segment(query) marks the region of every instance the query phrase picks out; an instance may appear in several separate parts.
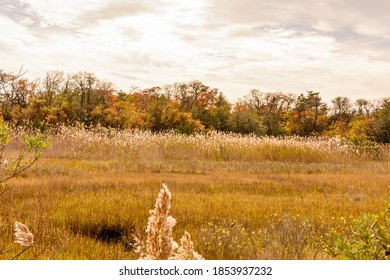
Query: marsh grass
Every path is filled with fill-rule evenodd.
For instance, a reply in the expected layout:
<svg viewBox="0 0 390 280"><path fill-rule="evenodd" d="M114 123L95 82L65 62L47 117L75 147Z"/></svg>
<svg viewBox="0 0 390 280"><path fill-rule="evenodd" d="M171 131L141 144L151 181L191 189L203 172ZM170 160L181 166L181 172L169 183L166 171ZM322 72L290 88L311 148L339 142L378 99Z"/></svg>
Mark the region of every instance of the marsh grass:
<svg viewBox="0 0 390 280"><path fill-rule="evenodd" d="M53 135L53 143L44 156L29 170L12 180L12 188L1 196L0 227L0 259L10 259L21 249L14 242L13 229L15 220L23 221L35 235L33 250L26 251L19 259L136 259L134 234L143 235L150 208L154 208L157 194L162 183L166 183L173 195L170 213L178 222L172 234L174 240L181 240L184 232L189 232L196 251L207 259L326 259L339 258L335 245L340 234L348 234L351 222L366 212L377 214L382 210L389 191L387 187L390 180L387 155L388 149L383 148L382 158L374 160L368 156L359 156L353 149L337 139L259 139L252 137L218 134L186 136L171 134L152 134L145 132L119 132L72 130L64 130L59 135ZM16 146L11 146L6 153L12 153Z"/></svg>

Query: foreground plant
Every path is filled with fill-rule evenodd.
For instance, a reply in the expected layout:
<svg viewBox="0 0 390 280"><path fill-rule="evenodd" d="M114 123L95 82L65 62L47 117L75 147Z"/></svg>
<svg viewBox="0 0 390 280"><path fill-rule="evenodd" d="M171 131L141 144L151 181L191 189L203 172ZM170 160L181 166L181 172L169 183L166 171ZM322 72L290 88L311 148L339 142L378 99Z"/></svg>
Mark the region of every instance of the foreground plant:
<svg viewBox="0 0 390 280"><path fill-rule="evenodd" d="M40 133L27 133L22 131L18 132L13 131L7 123L0 118L0 187L1 185L0 194L1 195L7 190L7 186L6 182L31 167L37 160L41 158L48 147L51 141L44 135ZM19 144L17 157L5 159L4 157L5 147L10 143L14 137Z"/></svg>
<svg viewBox="0 0 390 280"><path fill-rule="evenodd" d="M19 253L11 259L17 259L18 257L32 247L34 243L34 236L30 231L27 226L19 222L15 222L15 231L14 235L16 239L15 242L16 243L20 244L24 249Z"/></svg>
<svg viewBox="0 0 390 280"><path fill-rule="evenodd" d="M137 238L138 247L136 252L140 255L140 259L149 260L165 260L169 259L180 260L187 260L192 259L199 260L204 258L193 250L194 246L189 233L185 232L184 236L181 239L181 245L179 248L177 243L173 240L172 233L173 228L177 221L171 216L169 216L171 194L167 186L163 184L156 201L154 210L150 210L150 217L149 217L146 231L147 235L146 240L146 244Z"/></svg>
<svg viewBox="0 0 390 280"><path fill-rule="evenodd" d="M17 243L24 247L31 247L34 243L34 236L29 230L26 225L23 224L19 222L15 222L15 233L14 235L16 239L15 243Z"/></svg>
<svg viewBox="0 0 390 280"><path fill-rule="evenodd" d="M49 139L44 135L39 133L31 134L23 132L15 132L0 116L0 198L9 188L7 182L32 166L38 159L42 157L49 145ZM15 224L15 231L16 243L17 243L24 247L24 250L11 259L16 259L33 245L34 241L34 236L24 224L17 222ZM10 143L13 138L16 138L16 141L20 143L17 156L13 159L9 158L9 159L4 158L6 146ZM5 250L0 243L0 254L4 254Z"/></svg>
<svg viewBox="0 0 390 280"><path fill-rule="evenodd" d="M170 257L171 260L204 260L204 259L201 255L194 251L194 245L192 241L191 242L191 237L189 233L187 231L180 240L181 244L182 245L178 248L177 253Z"/></svg>
<svg viewBox="0 0 390 280"><path fill-rule="evenodd" d="M388 203L388 210L377 215L366 213L353 221L351 227L352 235L351 237L341 236L337 243L337 248L339 253L343 258L355 260L390 260L390 203Z"/></svg>

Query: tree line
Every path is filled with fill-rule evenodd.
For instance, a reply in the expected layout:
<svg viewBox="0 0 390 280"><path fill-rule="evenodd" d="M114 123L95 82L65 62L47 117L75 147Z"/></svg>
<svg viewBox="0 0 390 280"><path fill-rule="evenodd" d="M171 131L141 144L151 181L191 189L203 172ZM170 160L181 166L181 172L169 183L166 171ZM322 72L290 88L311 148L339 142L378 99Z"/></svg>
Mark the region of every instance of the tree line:
<svg viewBox="0 0 390 280"><path fill-rule="evenodd" d="M375 101L364 99L353 101L346 97L336 97L328 104L323 101L319 92L309 91L299 94L279 92L263 92L255 88L242 98L234 103L229 102L223 93L197 80L170 84L143 89L134 89L127 93L116 89L112 83L98 79L93 73L83 72L68 74L61 71L49 71L42 79L30 80L24 77L25 72L21 70L17 74L0 71L0 113L2 118L17 125L28 124L41 128L59 124L72 125L79 123L89 126L99 125L121 129L145 129L155 131L173 130L184 134L213 130L238 133L276 136L293 135L306 136L339 135L357 143L373 141L383 143L390 143L390 97Z"/></svg>

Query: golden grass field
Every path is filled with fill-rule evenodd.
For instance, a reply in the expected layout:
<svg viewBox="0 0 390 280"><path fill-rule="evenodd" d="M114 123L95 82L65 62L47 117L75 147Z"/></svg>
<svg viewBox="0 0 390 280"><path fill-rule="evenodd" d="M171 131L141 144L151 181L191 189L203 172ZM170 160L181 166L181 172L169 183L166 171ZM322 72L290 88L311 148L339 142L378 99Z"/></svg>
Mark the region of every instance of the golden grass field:
<svg viewBox="0 0 390 280"><path fill-rule="evenodd" d="M197 252L207 259L339 259L335 243L340 234L349 235L351 221L366 212L377 213L383 211L388 200L390 179L389 148L383 146L367 153L350 148L337 139L311 138L262 138L214 133L194 136L182 136L168 133L156 134L144 132L120 132L101 129L93 131L64 128L53 138L51 146L40 160L29 169L9 182L9 188L0 198L0 259L10 259L22 249L14 241L13 231L15 220L24 223L35 236L35 244L18 259L57 259L61 260L136 259L133 234L143 237L150 211L153 207L160 187L164 182L172 192L171 213L178 222L173 230L174 240L179 240L186 230L190 233ZM17 150L16 144L11 144L5 153L10 156Z"/></svg>

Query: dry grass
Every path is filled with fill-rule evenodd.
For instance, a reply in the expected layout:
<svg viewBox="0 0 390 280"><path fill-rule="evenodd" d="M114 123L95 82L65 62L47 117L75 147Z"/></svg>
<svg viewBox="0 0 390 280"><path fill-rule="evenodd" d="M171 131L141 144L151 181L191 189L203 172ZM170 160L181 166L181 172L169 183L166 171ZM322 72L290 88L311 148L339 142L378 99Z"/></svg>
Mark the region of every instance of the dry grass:
<svg viewBox="0 0 390 280"><path fill-rule="evenodd" d="M40 161L29 170L10 182L11 188L0 197L0 259L10 259L21 249L14 242L13 227L16 220L26 224L35 237L33 246L19 258L24 259L136 259L134 234L142 235L145 231L150 209L154 207L156 196L162 183L166 183L173 194L171 214L178 222L173 233L173 240L179 240L185 231L190 232L195 250L207 259L327 259L337 258L331 248L339 234L348 232L350 221L365 212L378 213L383 210L389 191L387 187L390 180L387 149L382 152L382 161L374 161L368 155L364 158L357 156L354 150L337 141L327 143L325 139L291 139L287 140L246 138L232 135L220 135L185 137L172 135L132 134L125 135L112 133L112 135L75 131L80 134L67 134L54 138L53 146Z"/></svg>

